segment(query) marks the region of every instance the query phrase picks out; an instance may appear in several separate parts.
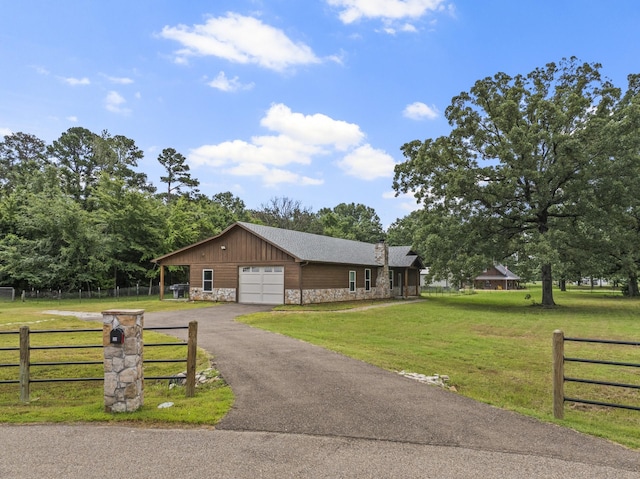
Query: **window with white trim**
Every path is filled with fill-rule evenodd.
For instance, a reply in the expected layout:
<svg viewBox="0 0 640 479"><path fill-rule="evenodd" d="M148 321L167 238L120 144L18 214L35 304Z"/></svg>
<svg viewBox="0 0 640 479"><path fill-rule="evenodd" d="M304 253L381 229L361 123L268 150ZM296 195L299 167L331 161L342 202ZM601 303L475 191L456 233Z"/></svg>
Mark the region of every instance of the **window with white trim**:
<svg viewBox="0 0 640 479"><path fill-rule="evenodd" d="M204 269L203 272L202 282L203 286L203 291L206 292L212 292L213 290L213 270L211 269Z"/></svg>
<svg viewBox="0 0 640 479"><path fill-rule="evenodd" d="M349 292L352 293L356 292L356 271L349 271Z"/></svg>
<svg viewBox="0 0 640 479"><path fill-rule="evenodd" d="M364 270L365 276L365 291L371 291L371 269L366 269Z"/></svg>

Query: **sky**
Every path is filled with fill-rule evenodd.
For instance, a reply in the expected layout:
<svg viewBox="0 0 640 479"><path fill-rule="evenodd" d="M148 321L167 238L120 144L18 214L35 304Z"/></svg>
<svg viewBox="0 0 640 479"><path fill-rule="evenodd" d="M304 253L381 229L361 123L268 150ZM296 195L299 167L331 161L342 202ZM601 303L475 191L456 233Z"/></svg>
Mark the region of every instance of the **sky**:
<svg viewBox="0 0 640 479"><path fill-rule="evenodd" d="M404 160L400 149L404 143L447 135L451 128L443 114L454 96L471 88L476 81L500 72L522 75L568 56L602 64L602 73L624 90L629 73L640 73L640 0L196 0L180 1L158 0L0 0L0 136L23 131L50 143L72 126L130 137L145 154L138 167L158 189L163 171L157 159L163 148L173 148L185 156L193 177L200 181L200 192L209 196L229 190L253 209L267 204L275 197L287 197L314 211L344 203L360 203L375 209L385 228L417 207L412 196L396 196L392 188L394 166Z"/></svg>

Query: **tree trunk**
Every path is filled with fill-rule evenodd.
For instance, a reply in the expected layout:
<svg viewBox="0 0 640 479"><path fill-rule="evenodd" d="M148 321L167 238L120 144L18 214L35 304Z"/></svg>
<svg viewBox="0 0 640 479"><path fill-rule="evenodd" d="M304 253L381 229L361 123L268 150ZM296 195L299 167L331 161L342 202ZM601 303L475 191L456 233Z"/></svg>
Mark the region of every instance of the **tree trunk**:
<svg viewBox="0 0 640 479"><path fill-rule="evenodd" d="M556 305L553 299L553 294L552 271L551 264L543 264L542 267L542 306L547 307L552 307Z"/></svg>
<svg viewBox="0 0 640 479"><path fill-rule="evenodd" d="M633 274L629 274L629 280L628 289L629 297L636 297L640 295L640 293L638 287L638 280L637 275Z"/></svg>
<svg viewBox="0 0 640 479"><path fill-rule="evenodd" d="M566 280L567 279L563 278L559 281L559 286L561 291L566 292Z"/></svg>

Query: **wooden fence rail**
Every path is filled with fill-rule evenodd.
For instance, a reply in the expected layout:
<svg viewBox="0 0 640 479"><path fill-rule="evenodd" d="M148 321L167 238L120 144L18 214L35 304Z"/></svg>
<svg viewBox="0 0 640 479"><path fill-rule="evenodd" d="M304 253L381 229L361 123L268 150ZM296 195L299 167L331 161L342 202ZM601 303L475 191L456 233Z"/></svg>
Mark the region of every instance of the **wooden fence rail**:
<svg viewBox="0 0 640 479"><path fill-rule="evenodd" d="M611 403L578 398L566 397L564 391L564 383L569 382L634 389L640 389L640 385L634 384L627 384L589 379L568 377L565 376L565 362L571 362L640 368L640 364L636 363L567 357L564 353L564 343L568 341L588 343L640 346L640 342L565 337L563 331L555 330L553 334L553 408L554 418L563 419L564 415L564 402L571 402L640 411L640 407L629 405Z"/></svg>
<svg viewBox="0 0 640 479"><path fill-rule="evenodd" d="M1 331L0 335L19 335L19 347L0 347L0 351L19 351L19 363L0 363L0 368L10 367L19 367L18 379L0 380L0 384L20 384L20 401L29 403L30 397L30 384L36 382L65 382L88 381L103 381L105 377L57 378L34 379L31 374L31 366L59 366L103 364L103 360L95 361L31 362L31 351L38 350L80 349L103 348L103 344L42 346L30 346L30 336L34 334L75 333L88 333L92 332L102 334L104 330L90 329L56 330L32 330L27 326L22 326L19 331ZM146 343L143 347L182 346L187 346L187 354L185 359L156 359L143 361L143 363L187 363L186 390L186 397L193 397L195 393L196 363L197 351L197 321L191 321L188 326L148 327L143 330L188 330L188 342ZM144 379L175 379L175 376L149 376Z"/></svg>

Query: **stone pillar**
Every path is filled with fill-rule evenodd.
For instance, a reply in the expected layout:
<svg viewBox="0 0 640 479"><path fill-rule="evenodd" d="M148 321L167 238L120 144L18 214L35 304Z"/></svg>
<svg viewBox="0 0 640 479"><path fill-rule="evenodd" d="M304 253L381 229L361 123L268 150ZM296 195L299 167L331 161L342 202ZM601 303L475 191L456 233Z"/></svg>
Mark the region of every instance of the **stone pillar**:
<svg viewBox="0 0 640 479"><path fill-rule="evenodd" d="M106 412L130 412L139 409L143 404L143 334L144 310L109 310L103 312L104 377L104 399ZM111 343L111 331L119 327L124 331L124 341L121 345Z"/></svg>
<svg viewBox="0 0 640 479"><path fill-rule="evenodd" d="M376 288L376 296L379 298L391 298L391 293L389 279L389 250L387 244L382 240L374 245L374 254L376 263L380 266L377 273Z"/></svg>

